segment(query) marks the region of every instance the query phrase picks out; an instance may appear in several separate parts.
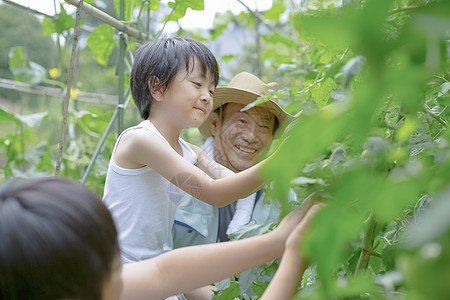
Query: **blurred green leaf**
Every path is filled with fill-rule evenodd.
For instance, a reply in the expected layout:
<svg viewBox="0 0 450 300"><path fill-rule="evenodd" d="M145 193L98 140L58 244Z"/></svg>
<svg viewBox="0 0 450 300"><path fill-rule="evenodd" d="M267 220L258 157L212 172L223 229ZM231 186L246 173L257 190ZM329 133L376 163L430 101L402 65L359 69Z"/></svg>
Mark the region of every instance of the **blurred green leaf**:
<svg viewBox="0 0 450 300"><path fill-rule="evenodd" d="M40 112L42 113L38 113L27 115L23 115L17 114L15 115L17 119L21 121L22 123L27 125L29 127L34 127L40 125L44 119L48 116L48 112Z"/></svg>
<svg viewBox="0 0 450 300"><path fill-rule="evenodd" d="M235 281L231 281L230 286L227 288L223 290L221 290L219 295L214 294L212 298L210 299L212 300L225 300L239 298L240 294L239 283Z"/></svg>
<svg viewBox="0 0 450 300"><path fill-rule="evenodd" d="M268 10L264 12L264 17L269 20L276 21L278 22L280 18L280 17L286 10L286 6L284 5L284 1L280 0L277 0L273 1L272 7Z"/></svg>
<svg viewBox="0 0 450 300"><path fill-rule="evenodd" d="M165 21L176 21L181 18L184 17L188 8L199 11L204 10L204 0L174 0L174 2L170 2L168 3L169 7L173 10L173 13L165 18Z"/></svg>
<svg viewBox="0 0 450 300"><path fill-rule="evenodd" d="M18 123L20 122L16 117L14 114L10 113L4 109L0 106L0 121L12 121Z"/></svg>
<svg viewBox="0 0 450 300"><path fill-rule="evenodd" d="M450 219L448 215L450 211L450 203L449 199L450 195L450 189L448 188L435 197L430 208L420 216L418 220L409 226L405 232L404 240L403 244L407 247L417 247L438 238L450 230Z"/></svg>
<svg viewBox="0 0 450 300"><path fill-rule="evenodd" d="M60 12L57 16L56 19L52 20L46 17L44 18L43 23L43 32L44 36L51 35L49 34L56 33L62 33L69 30L73 28L75 24L75 20L72 16L67 14L62 3L60 5Z"/></svg>
<svg viewBox="0 0 450 300"><path fill-rule="evenodd" d="M274 32L270 34L266 34L262 36L264 40L270 43L275 44L280 43L290 48L294 48L296 46L296 42L292 39L288 37L280 35L278 32Z"/></svg>
<svg viewBox="0 0 450 300"><path fill-rule="evenodd" d="M331 91L337 87L337 85L333 79L331 78L326 78L324 82L320 82L314 85L311 89L312 97L313 97L315 102L319 108L323 108L324 107L328 104L328 99L329 101Z"/></svg>
<svg viewBox="0 0 450 300"><path fill-rule="evenodd" d="M24 82L33 85L35 85L41 82L46 78L47 74L45 68L40 65L36 63L31 61L27 61L25 57L24 50L22 47L15 47L10 50L9 55L9 61L10 69L14 76L14 80Z"/></svg>
<svg viewBox="0 0 450 300"><path fill-rule="evenodd" d="M95 57L98 63L102 65L106 65L109 57L114 46L115 42L113 37L114 29L108 25L105 24L97 26L89 36L87 40L87 45L91 50Z"/></svg>

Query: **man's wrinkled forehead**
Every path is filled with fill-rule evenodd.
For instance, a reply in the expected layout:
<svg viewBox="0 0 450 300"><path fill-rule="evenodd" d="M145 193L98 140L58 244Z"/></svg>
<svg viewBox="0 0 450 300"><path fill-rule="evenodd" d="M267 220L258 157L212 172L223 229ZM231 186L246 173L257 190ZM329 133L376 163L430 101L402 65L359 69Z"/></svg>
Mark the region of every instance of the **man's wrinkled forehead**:
<svg viewBox="0 0 450 300"><path fill-rule="evenodd" d="M238 114L240 113L248 115L252 114L256 114L264 121L270 122L276 119L276 116L267 109L262 107L253 107L247 110L243 111L240 110L246 106L243 104L232 102L230 102L223 106L225 106L225 107L223 111L224 115L225 116L233 114Z"/></svg>

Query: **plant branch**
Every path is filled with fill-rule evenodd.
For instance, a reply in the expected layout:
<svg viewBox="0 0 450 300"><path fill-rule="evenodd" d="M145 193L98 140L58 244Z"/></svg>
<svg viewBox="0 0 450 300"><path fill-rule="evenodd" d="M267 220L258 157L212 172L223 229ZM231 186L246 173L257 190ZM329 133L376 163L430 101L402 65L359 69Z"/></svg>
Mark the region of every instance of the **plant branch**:
<svg viewBox="0 0 450 300"><path fill-rule="evenodd" d="M251 14L263 24L269 28L272 31L278 32L278 30L270 24L266 22L265 21L264 19L259 13L255 12L248 7L245 3L242 2L242 0L236 0L245 7L250 13Z"/></svg>
<svg viewBox="0 0 450 300"><path fill-rule="evenodd" d="M170 14L167 19L164 23L162 28L161 29L158 33L156 37L156 40L159 39L160 36L164 30L166 26L166 25L170 19L171 17L174 13L175 9L177 5L177 2L175 2L175 3Z"/></svg>
<svg viewBox="0 0 450 300"><path fill-rule="evenodd" d="M141 33L137 30L121 22L100 10L86 3L83 6L83 11L89 15L94 17L115 28L119 31L123 32L132 37L133 37L139 41L145 40ZM79 3L83 1L77 0L64 0L68 3L78 7Z"/></svg>
<svg viewBox="0 0 450 300"><path fill-rule="evenodd" d="M405 6L407 7L403 7L395 9L394 9L388 12L389 15L397 14L398 13L410 11L415 10L420 8L421 7L413 6Z"/></svg>
<svg viewBox="0 0 450 300"><path fill-rule="evenodd" d="M370 257L373 256L381 257L380 253L375 252L373 244L376 236L380 229L380 225L374 218L373 214L371 214L368 220L369 224L363 238L363 246L357 265L355 270L355 274L360 274L364 272L367 268L369 263Z"/></svg>
<svg viewBox="0 0 450 300"><path fill-rule="evenodd" d="M78 41L79 33L80 17L83 4L84 0L80 0L78 5L76 15L76 19L75 23L73 41L70 66L68 73L67 87L65 97L64 108L64 112L60 137L59 148L59 152L58 157L56 163L55 176L59 176L59 174L61 163L66 130L68 114L68 110L70 98L70 94L73 78L74 67L76 55L76 50Z"/></svg>
<svg viewBox="0 0 450 300"><path fill-rule="evenodd" d="M439 116L433 113L429 107L425 104L423 107L425 112L435 119L437 121L443 126L446 128L448 128L448 123L440 118Z"/></svg>

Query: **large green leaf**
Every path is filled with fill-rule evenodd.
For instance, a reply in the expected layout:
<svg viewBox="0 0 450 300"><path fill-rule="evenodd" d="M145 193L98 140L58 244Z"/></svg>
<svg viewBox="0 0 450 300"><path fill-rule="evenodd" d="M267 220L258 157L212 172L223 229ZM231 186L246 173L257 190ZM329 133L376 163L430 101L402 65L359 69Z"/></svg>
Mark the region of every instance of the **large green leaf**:
<svg viewBox="0 0 450 300"><path fill-rule="evenodd" d="M269 20L276 21L278 22L280 18L281 14L283 14L286 10L286 6L284 5L284 1L280 0L274 0L271 9L268 10L264 12L264 17Z"/></svg>
<svg viewBox="0 0 450 300"><path fill-rule="evenodd" d="M113 39L114 30L111 26L104 24L95 28L89 36L87 40L87 45L91 50L95 57L98 63L102 65L106 65L109 57L113 48L115 44L114 37Z"/></svg>
<svg viewBox="0 0 450 300"><path fill-rule="evenodd" d="M62 4L60 4L60 13L58 14L56 19L52 20L46 17L44 18L43 23L43 32L44 36L51 35L49 34L56 33L62 33L73 28L75 24L75 20L72 16L67 14Z"/></svg>
<svg viewBox="0 0 450 300"><path fill-rule="evenodd" d="M170 2L168 3L169 7L173 10L173 13L165 18L165 21L176 21L181 18L184 17L188 8L199 11L204 10L204 0L175 0L175 2Z"/></svg>

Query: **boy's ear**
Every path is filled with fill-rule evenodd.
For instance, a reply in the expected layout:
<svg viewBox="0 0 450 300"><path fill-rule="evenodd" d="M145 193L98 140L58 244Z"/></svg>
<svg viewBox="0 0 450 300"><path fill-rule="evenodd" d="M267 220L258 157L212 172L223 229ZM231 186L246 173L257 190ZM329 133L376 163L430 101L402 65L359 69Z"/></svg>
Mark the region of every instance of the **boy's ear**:
<svg viewBox="0 0 450 300"><path fill-rule="evenodd" d="M154 76L148 80L148 87L153 99L157 101L162 101L162 97L164 93L164 89L161 85L161 83L158 77Z"/></svg>
<svg viewBox="0 0 450 300"><path fill-rule="evenodd" d="M211 124L210 128L212 136L217 136L219 132L219 122L220 122L218 113L217 113L213 111L213 112L210 113L211 123Z"/></svg>

